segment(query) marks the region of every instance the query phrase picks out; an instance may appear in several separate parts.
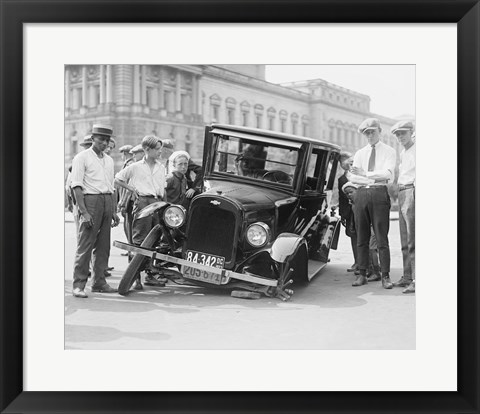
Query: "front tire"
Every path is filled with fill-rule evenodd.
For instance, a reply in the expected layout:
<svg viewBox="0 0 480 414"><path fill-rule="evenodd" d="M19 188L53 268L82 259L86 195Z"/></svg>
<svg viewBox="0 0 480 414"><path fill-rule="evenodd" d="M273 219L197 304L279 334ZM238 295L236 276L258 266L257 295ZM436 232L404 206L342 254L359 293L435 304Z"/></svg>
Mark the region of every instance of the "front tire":
<svg viewBox="0 0 480 414"><path fill-rule="evenodd" d="M118 287L118 293L124 296L128 294L137 274L141 269L142 265L147 258L147 257L137 253L130 262L122 278ZM149 249L153 247L156 242L160 237L162 233L161 227L157 223L152 229L142 243L141 247L147 248Z"/></svg>

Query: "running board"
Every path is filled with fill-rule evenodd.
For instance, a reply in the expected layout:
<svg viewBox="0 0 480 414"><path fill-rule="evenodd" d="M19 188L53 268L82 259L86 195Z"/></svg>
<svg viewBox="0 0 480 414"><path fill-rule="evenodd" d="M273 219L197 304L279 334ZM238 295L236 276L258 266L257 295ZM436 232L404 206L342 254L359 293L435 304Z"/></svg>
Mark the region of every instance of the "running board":
<svg viewBox="0 0 480 414"><path fill-rule="evenodd" d="M308 280L311 281L314 277L318 275L323 268L327 265L327 263L320 261L313 260L309 260L308 263Z"/></svg>

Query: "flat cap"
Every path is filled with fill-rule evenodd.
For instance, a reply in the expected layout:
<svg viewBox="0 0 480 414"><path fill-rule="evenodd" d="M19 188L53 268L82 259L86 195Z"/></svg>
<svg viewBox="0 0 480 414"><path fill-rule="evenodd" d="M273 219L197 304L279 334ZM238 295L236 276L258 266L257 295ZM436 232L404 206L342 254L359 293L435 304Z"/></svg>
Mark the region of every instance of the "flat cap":
<svg viewBox="0 0 480 414"><path fill-rule="evenodd" d="M92 128L92 134L106 136L110 138L113 134L113 130L111 126L104 125L100 124L94 124Z"/></svg>
<svg viewBox="0 0 480 414"><path fill-rule="evenodd" d="M408 131L408 130L412 131L414 130L414 126L412 122L411 121L407 121L403 120L405 121L400 121L395 124L391 129L391 133L394 134L395 134L396 131Z"/></svg>
<svg viewBox="0 0 480 414"><path fill-rule="evenodd" d="M93 141L92 134L88 134L83 138L83 142L78 145L82 146L88 146L93 144Z"/></svg>
<svg viewBox="0 0 480 414"><path fill-rule="evenodd" d="M377 118L367 118L362 122L358 128L358 132L363 133L368 130L371 129L377 129L381 130L380 124Z"/></svg>
<svg viewBox="0 0 480 414"><path fill-rule="evenodd" d="M126 152L126 153L130 152L130 150L134 147L131 145L125 145L119 148L119 152Z"/></svg>
<svg viewBox="0 0 480 414"><path fill-rule="evenodd" d="M173 142L169 139L163 139L165 140L161 140L163 145L163 148L172 149L174 148Z"/></svg>
<svg viewBox="0 0 480 414"><path fill-rule="evenodd" d="M130 150L131 155L132 154L140 152L143 152L143 148L142 148L141 144L139 144L135 146Z"/></svg>

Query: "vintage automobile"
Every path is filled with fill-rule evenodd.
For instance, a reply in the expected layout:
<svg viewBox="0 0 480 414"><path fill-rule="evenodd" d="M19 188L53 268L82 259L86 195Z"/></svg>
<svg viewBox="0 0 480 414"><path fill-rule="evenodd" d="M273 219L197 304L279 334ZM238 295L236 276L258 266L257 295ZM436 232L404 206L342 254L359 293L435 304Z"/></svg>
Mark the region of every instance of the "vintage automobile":
<svg viewBox="0 0 480 414"><path fill-rule="evenodd" d="M286 300L293 294L292 285L309 282L327 263L330 249L336 249L339 231L339 220L333 208L329 208L327 199L333 187L340 148L336 145L309 138L263 130L220 124L213 124L205 128L203 163L204 171L204 192L194 197L187 212L182 206L160 201L148 206L139 213L141 217L156 213L159 223L151 231L140 247L117 241L114 246L136 253L121 280L118 293L127 295L139 270L159 274L175 283L197 285L228 289L237 297L259 298L261 294Z"/></svg>

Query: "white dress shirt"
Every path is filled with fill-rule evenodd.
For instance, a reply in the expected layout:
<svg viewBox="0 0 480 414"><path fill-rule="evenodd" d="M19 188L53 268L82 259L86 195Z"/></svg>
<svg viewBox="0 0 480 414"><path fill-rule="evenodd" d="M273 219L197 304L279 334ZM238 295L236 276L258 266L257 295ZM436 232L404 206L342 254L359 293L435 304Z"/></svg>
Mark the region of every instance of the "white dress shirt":
<svg viewBox="0 0 480 414"><path fill-rule="evenodd" d="M93 194L114 193L114 163L112 158L105 153L100 158L92 148L89 149L82 151L75 156L72 162L71 183L72 188L80 186L84 194Z"/></svg>
<svg viewBox="0 0 480 414"><path fill-rule="evenodd" d="M350 181L359 185L366 185L378 183L385 184L389 181L393 180L396 161L396 150L380 141L375 146L375 167L373 171L368 171L368 166L370 157L372 150L372 146L368 145L357 151L354 157L353 167L362 168L365 172L367 177L356 175L351 173L347 174Z"/></svg>
<svg viewBox="0 0 480 414"><path fill-rule="evenodd" d="M155 196L163 198L166 184L165 173L165 168L160 161L156 160L152 170L144 158L141 160L131 164L117 173L115 177L116 179L134 187L140 196Z"/></svg>
<svg viewBox="0 0 480 414"><path fill-rule="evenodd" d="M409 149L403 149L400 155L400 160L399 173L398 184L401 185L414 184L416 176L416 145L414 142Z"/></svg>

